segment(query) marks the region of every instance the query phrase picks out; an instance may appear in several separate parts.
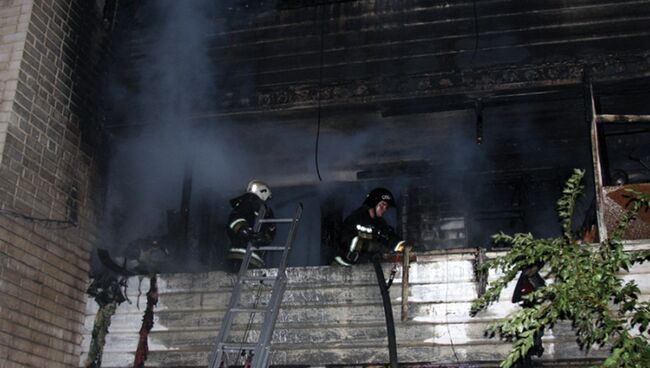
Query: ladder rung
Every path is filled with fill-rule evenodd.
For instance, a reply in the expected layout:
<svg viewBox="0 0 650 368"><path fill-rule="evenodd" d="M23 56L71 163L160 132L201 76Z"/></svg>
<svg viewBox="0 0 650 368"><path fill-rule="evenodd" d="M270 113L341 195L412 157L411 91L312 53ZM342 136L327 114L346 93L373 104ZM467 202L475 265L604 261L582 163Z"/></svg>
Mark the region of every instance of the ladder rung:
<svg viewBox="0 0 650 368"><path fill-rule="evenodd" d="M231 343L221 343L220 346L223 351L230 352L238 352L244 350L254 350L258 346L255 344L247 343L245 344L233 342Z"/></svg>
<svg viewBox="0 0 650 368"><path fill-rule="evenodd" d="M292 218L280 218L276 219L261 219L260 218L259 223L289 223L294 222L294 219Z"/></svg>
<svg viewBox="0 0 650 368"><path fill-rule="evenodd" d="M254 250L257 251L282 251L286 248L283 246L261 246L259 247L254 247Z"/></svg>
<svg viewBox="0 0 650 368"><path fill-rule="evenodd" d="M242 313L252 313L265 312L267 311L266 308L261 308L241 307L235 307L230 310L231 312Z"/></svg>
<svg viewBox="0 0 650 368"><path fill-rule="evenodd" d="M243 276L241 279L241 281L276 281L277 279L277 277L273 276Z"/></svg>

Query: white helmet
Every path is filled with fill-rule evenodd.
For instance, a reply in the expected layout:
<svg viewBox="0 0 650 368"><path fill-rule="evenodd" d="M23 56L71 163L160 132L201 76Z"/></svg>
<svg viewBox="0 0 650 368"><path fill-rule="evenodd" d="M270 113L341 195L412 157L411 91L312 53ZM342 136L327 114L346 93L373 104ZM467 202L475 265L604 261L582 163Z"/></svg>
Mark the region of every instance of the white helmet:
<svg viewBox="0 0 650 368"><path fill-rule="evenodd" d="M268 185L261 181L257 180L253 180L248 183L247 191L256 195L264 201L268 200L272 194L270 189Z"/></svg>

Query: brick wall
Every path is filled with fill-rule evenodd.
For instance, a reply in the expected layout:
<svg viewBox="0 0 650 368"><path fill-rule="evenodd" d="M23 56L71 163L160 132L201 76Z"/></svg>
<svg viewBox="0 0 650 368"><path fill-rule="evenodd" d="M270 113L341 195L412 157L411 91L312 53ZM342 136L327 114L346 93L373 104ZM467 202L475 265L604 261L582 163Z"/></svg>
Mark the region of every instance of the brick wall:
<svg viewBox="0 0 650 368"><path fill-rule="evenodd" d="M14 99L18 77L18 72L28 25L31 1L2 1L0 9L0 118L0 152L3 152L7 129L11 116L11 104Z"/></svg>
<svg viewBox="0 0 650 368"><path fill-rule="evenodd" d="M45 0L2 0L0 4L0 93L2 97L0 108L0 141L1 145L0 182L0 367L18 366L59 367L78 365L90 252L96 233L98 149L94 99L101 49L103 30L93 1ZM77 212L75 224L67 223Z"/></svg>

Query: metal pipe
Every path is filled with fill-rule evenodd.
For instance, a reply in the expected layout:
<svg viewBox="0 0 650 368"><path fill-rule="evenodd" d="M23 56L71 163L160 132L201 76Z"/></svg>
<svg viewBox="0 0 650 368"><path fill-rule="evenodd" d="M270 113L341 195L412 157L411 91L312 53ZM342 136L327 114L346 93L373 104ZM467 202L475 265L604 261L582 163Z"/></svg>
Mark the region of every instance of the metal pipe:
<svg viewBox="0 0 650 368"><path fill-rule="evenodd" d="M599 115L595 115L597 124L598 123L650 123L650 115L637 115L615 114L601 114Z"/></svg>
<svg viewBox="0 0 650 368"><path fill-rule="evenodd" d="M604 213L603 184L599 145L599 139L597 123L597 117L593 92L593 86L587 79L585 88L586 88L587 107L586 105L587 118L590 123L593 170L597 208L596 212L599 236L601 243L607 239L607 231L604 218Z"/></svg>

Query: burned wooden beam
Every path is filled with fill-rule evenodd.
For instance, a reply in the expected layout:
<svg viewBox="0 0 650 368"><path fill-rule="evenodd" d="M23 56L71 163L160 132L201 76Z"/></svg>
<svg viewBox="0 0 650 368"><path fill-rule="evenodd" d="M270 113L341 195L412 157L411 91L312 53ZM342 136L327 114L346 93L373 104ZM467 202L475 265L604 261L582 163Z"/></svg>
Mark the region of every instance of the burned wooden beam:
<svg viewBox="0 0 650 368"><path fill-rule="evenodd" d="M195 121L220 116L290 111L311 110L316 109L320 90L320 101L323 108L373 104L380 105L387 102L392 105L385 115L399 115L402 110L399 105L415 99L432 98L442 98L426 109L436 110L435 103L440 103L447 110L471 107L476 96L481 96L485 104L492 104L500 101L517 100L528 94L534 98L541 90L540 98L549 98L548 94L573 94L582 86L584 73L588 71L594 83L606 83L650 77L649 54L594 58L589 65L578 59L545 64L510 65L498 68L478 68L459 71L453 70L431 73L385 76L367 79L357 79L325 83L319 88L317 83L301 84L288 84L260 87L244 97L239 91L230 91L222 96L221 109L194 115Z"/></svg>

